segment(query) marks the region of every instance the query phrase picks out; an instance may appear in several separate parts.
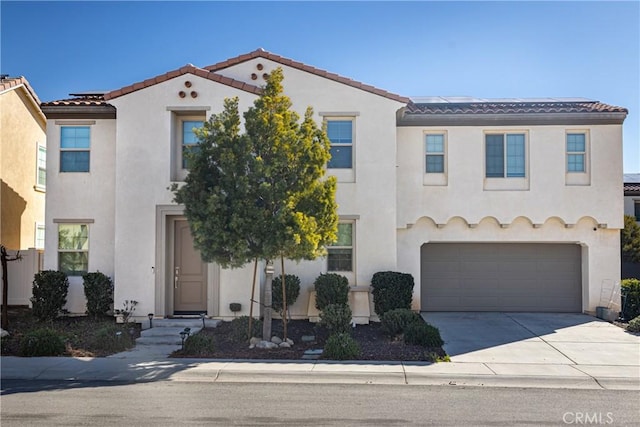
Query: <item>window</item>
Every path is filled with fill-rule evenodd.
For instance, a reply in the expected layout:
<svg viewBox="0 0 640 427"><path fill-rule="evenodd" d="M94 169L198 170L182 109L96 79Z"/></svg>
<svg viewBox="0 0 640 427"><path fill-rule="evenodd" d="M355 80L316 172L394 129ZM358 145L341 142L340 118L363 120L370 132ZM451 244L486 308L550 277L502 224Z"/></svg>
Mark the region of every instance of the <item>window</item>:
<svg viewBox="0 0 640 427"><path fill-rule="evenodd" d="M567 165L567 172L572 173L582 173L586 172L586 141L585 134L581 133L570 133L566 135Z"/></svg>
<svg viewBox="0 0 640 427"><path fill-rule="evenodd" d="M89 247L88 224L58 224L58 258L59 270L70 276L80 276L88 272L88 251Z"/></svg>
<svg viewBox="0 0 640 427"><path fill-rule="evenodd" d="M487 134L485 137L486 148L485 152L486 178L516 178L525 177L525 134Z"/></svg>
<svg viewBox="0 0 640 427"><path fill-rule="evenodd" d="M328 271L353 271L353 223L349 222L350 223L339 223L338 226L337 241L328 248Z"/></svg>
<svg viewBox="0 0 640 427"><path fill-rule="evenodd" d="M331 146L330 151L332 156L328 164L327 168L345 169L349 169L353 167L353 119L346 120L327 120L327 133L328 137L331 142Z"/></svg>
<svg viewBox="0 0 640 427"><path fill-rule="evenodd" d="M181 139L182 143L182 169L188 169L188 161L186 153L193 153L197 152L198 148L199 140L194 131L195 129L199 129L203 127L203 121L199 120L183 120L181 129L182 135Z"/></svg>
<svg viewBox="0 0 640 427"><path fill-rule="evenodd" d="M38 249L44 249L45 245L45 228L44 224L38 223L36 223L35 228L35 248Z"/></svg>
<svg viewBox="0 0 640 427"><path fill-rule="evenodd" d="M640 222L640 201L636 200L634 203L634 213L636 221Z"/></svg>
<svg viewBox="0 0 640 427"><path fill-rule="evenodd" d="M43 190L46 186L46 148L38 144L37 161L37 172L36 187Z"/></svg>
<svg viewBox="0 0 640 427"><path fill-rule="evenodd" d="M63 126L61 129L60 154L60 172L89 172L90 162L90 128L87 126Z"/></svg>
<svg viewBox="0 0 640 427"><path fill-rule="evenodd" d="M445 156L444 145L444 134L426 134L426 160L425 164L426 166L425 173L444 173Z"/></svg>

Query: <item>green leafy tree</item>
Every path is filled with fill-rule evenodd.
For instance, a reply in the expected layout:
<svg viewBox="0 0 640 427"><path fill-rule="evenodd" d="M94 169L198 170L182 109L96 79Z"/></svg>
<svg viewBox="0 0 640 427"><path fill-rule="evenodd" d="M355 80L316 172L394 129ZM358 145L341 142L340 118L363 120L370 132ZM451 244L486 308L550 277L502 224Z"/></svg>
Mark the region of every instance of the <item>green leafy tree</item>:
<svg viewBox="0 0 640 427"><path fill-rule="evenodd" d="M636 263L640 262L640 227L633 216L629 215L625 215L624 220L624 228L621 232L621 255L623 261L632 262Z"/></svg>
<svg viewBox="0 0 640 427"><path fill-rule="evenodd" d="M189 221L195 245L201 252L204 261L217 263L224 267L239 267L262 258L269 263L278 258L286 258L295 260L312 259L325 254L325 246L335 240L338 220L335 198L336 182L334 177L324 177L324 168L330 157L330 143L325 132L313 121L313 111L309 106L301 123L298 114L291 109L292 103L283 93L283 71L279 68L271 72L261 95L244 115L245 133L241 134L237 99L227 99L222 113L213 116L198 133L200 140L200 149L189 155L190 172L183 187L172 186L176 202L185 204L185 215ZM267 296L265 302L264 339L270 338L271 308ZM271 296L271 281L265 282L265 294Z"/></svg>

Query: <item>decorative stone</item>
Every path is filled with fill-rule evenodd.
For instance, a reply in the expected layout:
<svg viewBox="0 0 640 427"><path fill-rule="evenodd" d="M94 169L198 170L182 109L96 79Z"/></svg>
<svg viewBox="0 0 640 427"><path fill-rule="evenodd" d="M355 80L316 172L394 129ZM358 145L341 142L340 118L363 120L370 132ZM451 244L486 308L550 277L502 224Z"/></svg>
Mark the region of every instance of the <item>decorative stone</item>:
<svg viewBox="0 0 640 427"><path fill-rule="evenodd" d="M287 342L281 342L279 345L280 348L290 348L291 346L292 345Z"/></svg>
<svg viewBox="0 0 640 427"><path fill-rule="evenodd" d="M277 348L278 346L277 344L267 341L260 341L260 342L256 344L256 348L269 349Z"/></svg>
<svg viewBox="0 0 640 427"><path fill-rule="evenodd" d="M316 338L315 339L315 335L303 335L301 338L302 342L314 342Z"/></svg>
<svg viewBox="0 0 640 427"><path fill-rule="evenodd" d="M0 337L2 338L6 337L10 335L8 331L5 330L0 328Z"/></svg>
<svg viewBox="0 0 640 427"><path fill-rule="evenodd" d="M294 345L294 341L292 339L288 338L287 337L286 342L291 346L293 346Z"/></svg>
<svg viewBox="0 0 640 427"><path fill-rule="evenodd" d="M255 344L250 344L249 349L251 349L255 348Z"/></svg>
<svg viewBox="0 0 640 427"><path fill-rule="evenodd" d="M254 346L261 341L261 339L256 337L252 337L249 342L251 346L252 345Z"/></svg>
<svg viewBox="0 0 640 427"><path fill-rule="evenodd" d="M271 338L271 342L277 344L281 344L283 342L282 339L276 336L274 336Z"/></svg>

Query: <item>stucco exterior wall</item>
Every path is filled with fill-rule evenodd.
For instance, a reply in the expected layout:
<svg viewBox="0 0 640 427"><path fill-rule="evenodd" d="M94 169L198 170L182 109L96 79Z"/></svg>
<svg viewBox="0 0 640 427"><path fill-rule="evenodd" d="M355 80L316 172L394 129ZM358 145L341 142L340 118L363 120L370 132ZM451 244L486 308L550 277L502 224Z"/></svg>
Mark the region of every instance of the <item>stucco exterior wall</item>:
<svg viewBox="0 0 640 427"><path fill-rule="evenodd" d="M17 87L0 94L0 238L0 242L9 249L17 250L35 247L36 223L44 223L45 209L45 192L35 188L37 183L37 161L38 145L46 147L46 121L23 87Z"/></svg>
<svg viewBox="0 0 640 427"><path fill-rule="evenodd" d="M47 137L50 148L47 153L47 188L46 239L44 265L45 269L58 269L58 225L60 221L89 220L89 255L88 268L90 272L100 271L111 277L117 285L119 277L115 277L114 260L115 247L114 243L115 223L114 219L115 189L116 176L115 169L116 160L115 153L116 120L47 120ZM90 126L90 171L86 173L76 172L60 172L60 141L61 127L65 125ZM82 278L78 276L71 276L66 308L73 313L84 313L86 308Z"/></svg>

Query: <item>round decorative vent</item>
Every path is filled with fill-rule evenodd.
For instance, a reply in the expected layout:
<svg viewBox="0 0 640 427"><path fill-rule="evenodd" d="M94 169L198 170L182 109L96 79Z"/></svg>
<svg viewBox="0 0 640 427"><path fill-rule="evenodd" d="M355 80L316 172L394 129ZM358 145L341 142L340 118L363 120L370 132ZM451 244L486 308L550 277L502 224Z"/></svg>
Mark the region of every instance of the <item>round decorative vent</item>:
<svg viewBox="0 0 640 427"><path fill-rule="evenodd" d="M177 94L181 97L179 98L185 98L186 94L184 91L181 91Z"/></svg>
<svg viewBox="0 0 640 427"><path fill-rule="evenodd" d="M189 81L185 81L185 84L184 82L185 87L190 88L192 85L193 84Z"/></svg>
<svg viewBox="0 0 640 427"><path fill-rule="evenodd" d="M260 63L258 63L256 67L258 70L262 70L263 69L263 65Z"/></svg>
<svg viewBox="0 0 640 427"><path fill-rule="evenodd" d="M192 98L196 98L198 95L196 91L191 91L191 93L190 94Z"/></svg>
<svg viewBox="0 0 640 427"><path fill-rule="evenodd" d="M256 80L258 76L257 75L256 73L252 73L251 75L251 79L254 80Z"/></svg>

